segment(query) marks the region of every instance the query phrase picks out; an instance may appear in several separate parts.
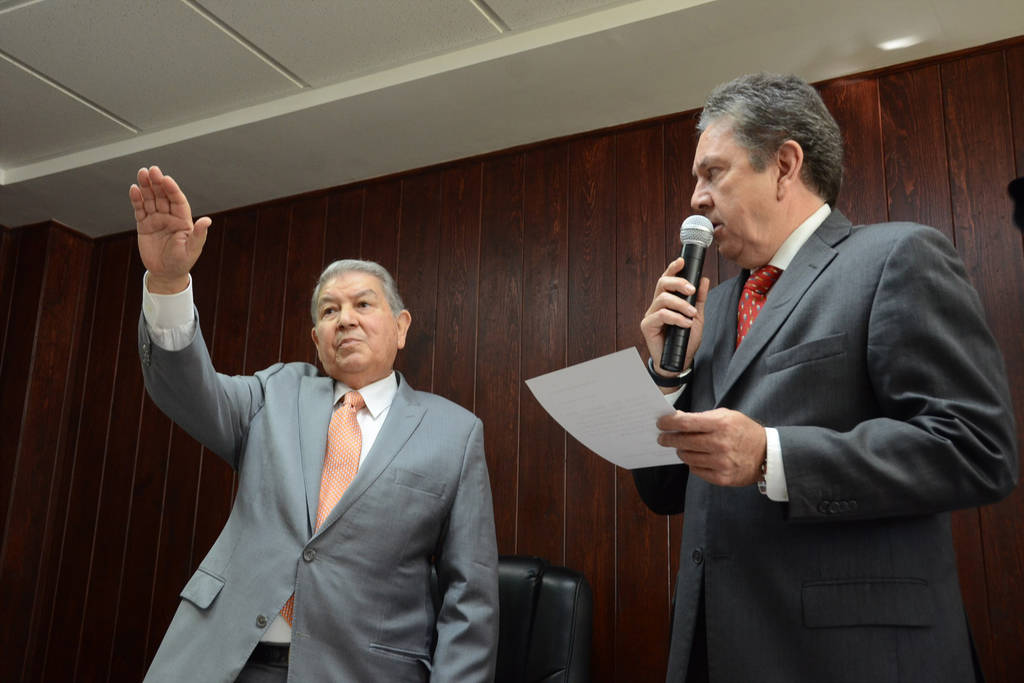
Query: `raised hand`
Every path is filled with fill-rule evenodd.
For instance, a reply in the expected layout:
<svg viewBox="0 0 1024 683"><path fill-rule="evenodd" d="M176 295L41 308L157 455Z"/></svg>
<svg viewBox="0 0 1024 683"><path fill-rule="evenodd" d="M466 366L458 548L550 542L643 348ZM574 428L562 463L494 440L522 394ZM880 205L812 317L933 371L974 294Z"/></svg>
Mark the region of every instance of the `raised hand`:
<svg viewBox="0 0 1024 683"><path fill-rule="evenodd" d="M150 292L167 294L179 292L187 287L189 273L202 251L211 219L204 216L193 223L187 198L172 177L164 175L157 166L139 169L138 182L130 187L129 196L135 215L140 256L149 274L147 285Z"/></svg>

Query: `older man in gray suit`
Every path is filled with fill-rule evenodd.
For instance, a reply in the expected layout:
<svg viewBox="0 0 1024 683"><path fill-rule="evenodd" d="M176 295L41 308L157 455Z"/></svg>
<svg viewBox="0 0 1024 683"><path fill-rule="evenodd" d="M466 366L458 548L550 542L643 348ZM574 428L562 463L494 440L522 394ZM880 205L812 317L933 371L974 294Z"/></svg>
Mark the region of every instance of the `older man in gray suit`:
<svg viewBox="0 0 1024 683"><path fill-rule="evenodd" d="M129 193L137 220L140 255L147 270L138 339L147 392L168 416L238 471L238 492L225 528L181 593L181 603L148 672L146 681L493 681L498 629L497 555L491 497L480 421L461 407L432 394L415 391L392 366L411 322L388 272L371 261L337 261L324 271L312 297L313 340L327 377L306 363L278 363L252 376L225 376L214 371L192 304L190 270L201 253L210 219L192 220L187 200L173 179L154 167L141 170Z"/></svg>
<svg viewBox="0 0 1024 683"><path fill-rule="evenodd" d="M908 223L854 226L834 208L842 173L842 141L838 127L813 88L797 78L755 74L723 85L711 94L701 116L693 169L697 182L691 206L712 221L720 253L745 270L709 292L707 279L698 284L694 306L679 297L695 292L694 284L677 277L683 262L673 262L661 278L641 326L652 358L652 378L680 409L659 421L661 443L675 448L682 464L635 471L636 485L647 503L661 514L685 511L668 673L668 681L815 683L962 682L976 679L970 640L959 589L948 511L996 501L1010 493L1018 477L1018 448L1003 361L984 319L981 304L951 243L936 229ZM659 366L667 324L691 329L682 375L674 375Z"/></svg>

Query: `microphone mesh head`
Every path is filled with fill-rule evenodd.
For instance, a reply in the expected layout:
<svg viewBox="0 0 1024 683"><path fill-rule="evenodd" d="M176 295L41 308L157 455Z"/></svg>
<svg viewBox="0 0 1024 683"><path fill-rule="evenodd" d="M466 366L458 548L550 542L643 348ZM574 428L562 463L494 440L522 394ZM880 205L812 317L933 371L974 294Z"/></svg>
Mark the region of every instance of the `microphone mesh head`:
<svg viewBox="0 0 1024 683"><path fill-rule="evenodd" d="M681 226L680 231L680 240L682 244L690 243L699 245L706 248L710 246L713 240L713 225L709 219L701 215L692 215L686 219Z"/></svg>

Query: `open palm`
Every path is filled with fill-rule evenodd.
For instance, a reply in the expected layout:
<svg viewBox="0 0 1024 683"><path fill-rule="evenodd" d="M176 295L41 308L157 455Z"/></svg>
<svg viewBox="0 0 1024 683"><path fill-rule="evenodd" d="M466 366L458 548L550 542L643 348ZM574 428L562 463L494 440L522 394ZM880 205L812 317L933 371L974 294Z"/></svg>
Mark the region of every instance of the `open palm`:
<svg viewBox="0 0 1024 683"><path fill-rule="evenodd" d="M149 273L150 291L170 290L179 291L187 285L189 272L201 253L212 220L204 216L193 223L187 198L172 177L164 175L157 166L138 170L138 183L131 186L129 196L135 215L139 248L142 261Z"/></svg>

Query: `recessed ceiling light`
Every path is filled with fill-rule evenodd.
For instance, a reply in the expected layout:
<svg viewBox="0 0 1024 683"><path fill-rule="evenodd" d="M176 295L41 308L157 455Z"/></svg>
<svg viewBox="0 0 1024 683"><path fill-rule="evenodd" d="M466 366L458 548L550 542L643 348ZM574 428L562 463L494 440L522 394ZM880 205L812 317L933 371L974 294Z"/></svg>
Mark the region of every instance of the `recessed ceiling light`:
<svg viewBox="0 0 1024 683"><path fill-rule="evenodd" d="M907 36L882 42L876 46L883 50L894 50L906 48L917 44L921 42L921 39L915 36Z"/></svg>

